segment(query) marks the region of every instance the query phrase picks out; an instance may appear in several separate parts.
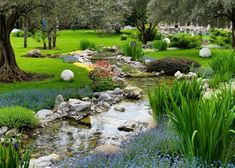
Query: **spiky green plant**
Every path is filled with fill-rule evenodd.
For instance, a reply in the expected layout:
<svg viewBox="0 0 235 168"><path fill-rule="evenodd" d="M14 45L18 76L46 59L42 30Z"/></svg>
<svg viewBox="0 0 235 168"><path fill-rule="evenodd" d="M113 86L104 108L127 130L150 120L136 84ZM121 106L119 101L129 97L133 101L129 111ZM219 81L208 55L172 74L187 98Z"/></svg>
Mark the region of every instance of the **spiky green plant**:
<svg viewBox="0 0 235 168"><path fill-rule="evenodd" d="M13 142L13 140L11 139L5 139L4 142L0 142L0 167L3 168L29 168L31 154L32 153L28 150L23 153L19 145L19 142Z"/></svg>
<svg viewBox="0 0 235 168"><path fill-rule="evenodd" d="M235 74L235 52L222 52L214 56L213 57L212 61L209 64L210 66L215 73L223 75L223 74L230 73L233 77Z"/></svg>
<svg viewBox="0 0 235 168"><path fill-rule="evenodd" d="M181 92L179 98L181 103L180 104L174 99L174 95L171 95L171 101L169 102L173 108L173 109L167 107L167 111L170 117L174 124L182 143L181 148L182 152L186 157L191 158L197 157L201 158L205 161L210 163L214 161L220 161L225 162L234 160L235 153L234 144L235 133L234 128L235 112L234 99L234 95L231 95L232 92L224 91L220 97L216 97L209 100L197 99L188 100Z"/></svg>

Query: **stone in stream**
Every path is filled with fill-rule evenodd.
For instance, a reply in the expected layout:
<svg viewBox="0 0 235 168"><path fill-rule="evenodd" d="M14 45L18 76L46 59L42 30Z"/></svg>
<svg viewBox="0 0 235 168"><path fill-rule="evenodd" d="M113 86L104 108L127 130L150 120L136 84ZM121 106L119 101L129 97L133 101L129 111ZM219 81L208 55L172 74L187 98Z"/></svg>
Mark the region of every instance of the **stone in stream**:
<svg viewBox="0 0 235 168"><path fill-rule="evenodd" d="M112 79L113 83L118 85L121 86L125 86L126 85L126 81L124 79L117 76L114 76Z"/></svg>
<svg viewBox="0 0 235 168"><path fill-rule="evenodd" d="M124 93L123 92L120 88L114 88L116 89L112 92L117 95Z"/></svg>
<svg viewBox="0 0 235 168"><path fill-rule="evenodd" d="M127 98L132 99L140 99L143 95L143 90L139 88L134 86L129 85L125 88L124 89L124 93L126 94Z"/></svg>
<svg viewBox="0 0 235 168"><path fill-rule="evenodd" d="M36 115L37 115L37 117L41 120L48 120L53 118L54 116L54 115L53 111L45 109L38 111Z"/></svg>
<svg viewBox="0 0 235 168"><path fill-rule="evenodd" d="M120 105L116 105L114 108L114 110L118 111L119 112L125 112L126 109L124 109L126 108Z"/></svg>

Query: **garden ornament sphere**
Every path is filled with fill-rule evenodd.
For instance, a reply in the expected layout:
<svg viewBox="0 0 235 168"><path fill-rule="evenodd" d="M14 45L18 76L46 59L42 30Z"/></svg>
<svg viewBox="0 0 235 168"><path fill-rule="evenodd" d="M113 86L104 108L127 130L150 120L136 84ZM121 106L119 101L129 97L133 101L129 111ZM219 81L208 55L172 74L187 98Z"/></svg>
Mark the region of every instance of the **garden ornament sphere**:
<svg viewBox="0 0 235 168"><path fill-rule="evenodd" d="M70 81L74 79L74 73L70 70L64 70L61 74L61 79L64 81Z"/></svg>
<svg viewBox="0 0 235 168"><path fill-rule="evenodd" d="M200 50L199 55L199 56L204 58L208 58L212 56L211 50L208 48L204 48Z"/></svg>

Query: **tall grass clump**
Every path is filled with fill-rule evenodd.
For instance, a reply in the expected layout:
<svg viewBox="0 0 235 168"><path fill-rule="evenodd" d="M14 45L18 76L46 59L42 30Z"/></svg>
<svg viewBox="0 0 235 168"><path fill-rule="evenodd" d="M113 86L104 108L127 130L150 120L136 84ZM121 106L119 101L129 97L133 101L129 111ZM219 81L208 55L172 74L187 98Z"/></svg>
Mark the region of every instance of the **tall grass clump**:
<svg viewBox="0 0 235 168"><path fill-rule="evenodd" d="M153 47L159 51L166 51L167 49L167 43L165 41L161 40L156 40L154 41L153 42Z"/></svg>
<svg viewBox="0 0 235 168"><path fill-rule="evenodd" d="M19 129L28 128L33 128L39 125L39 121L37 117L36 119L35 113L33 111L22 107L17 106L15 107L8 107L0 108L0 127L5 126L6 126L9 128L21 128Z"/></svg>
<svg viewBox="0 0 235 168"><path fill-rule="evenodd" d="M209 64L212 69L215 73L219 74L223 75L221 74L231 73L234 77L235 73L235 53L233 52L222 52L214 56L212 60Z"/></svg>
<svg viewBox="0 0 235 168"><path fill-rule="evenodd" d="M181 140L181 149L183 154L188 158L200 158L207 163L211 163L215 161L221 161L225 163L229 161L234 162L235 150L234 146L235 140L235 135L234 126L235 114L234 95L231 95L231 92L224 91L220 97L215 97L209 100L199 99L200 100L195 99L189 100L182 94L179 95L179 101L176 101L174 95L170 95L170 101L169 103L173 109L167 107L167 111L174 125ZM182 102L179 105L178 102Z"/></svg>
<svg viewBox="0 0 235 168"><path fill-rule="evenodd" d="M81 40L80 43L80 48L81 50L92 49L90 50L95 49L96 49L96 46L94 42L91 42L87 40Z"/></svg>
<svg viewBox="0 0 235 168"><path fill-rule="evenodd" d="M182 95L188 99L189 100L194 100L194 99L198 100L201 96L201 90L202 92L200 85L196 80L189 81L183 80L185 81L175 81L171 87L165 85L161 85L149 90L148 95L148 96L153 113L153 117L157 120L158 120L165 115L166 115L166 110L169 109L173 109L173 108L170 103L170 96L172 96L172 99L178 104L176 105L180 105L181 103L180 95Z"/></svg>
<svg viewBox="0 0 235 168"><path fill-rule="evenodd" d="M15 143L11 140L9 140L5 139L4 142L1 142L0 140L0 167L3 168L29 168L31 154L32 153L28 150L23 153L23 152L20 147L18 142L16 143Z"/></svg>
<svg viewBox="0 0 235 168"><path fill-rule="evenodd" d="M141 61L141 60L144 55L143 51L142 50L142 46L140 44L136 44L135 46L130 45L132 44L126 43L125 43L123 47L123 51L124 55L129 56L134 60L137 61Z"/></svg>

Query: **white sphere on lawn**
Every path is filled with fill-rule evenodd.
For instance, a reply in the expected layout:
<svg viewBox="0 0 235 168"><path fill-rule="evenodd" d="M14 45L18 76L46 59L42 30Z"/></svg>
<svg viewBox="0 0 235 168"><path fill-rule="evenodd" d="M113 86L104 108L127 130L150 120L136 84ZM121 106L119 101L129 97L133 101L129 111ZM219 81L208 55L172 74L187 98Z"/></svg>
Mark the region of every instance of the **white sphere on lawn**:
<svg viewBox="0 0 235 168"><path fill-rule="evenodd" d="M202 48L199 53L199 56L204 58L208 58L212 56L211 50L208 48Z"/></svg>
<svg viewBox="0 0 235 168"><path fill-rule="evenodd" d="M169 38L165 38L162 40L168 44L172 43L171 42Z"/></svg>
<svg viewBox="0 0 235 168"><path fill-rule="evenodd" d="M65 81L70 81L74 79L74 73L70 70L64 70L61 74L61 79Z"/></svg>

